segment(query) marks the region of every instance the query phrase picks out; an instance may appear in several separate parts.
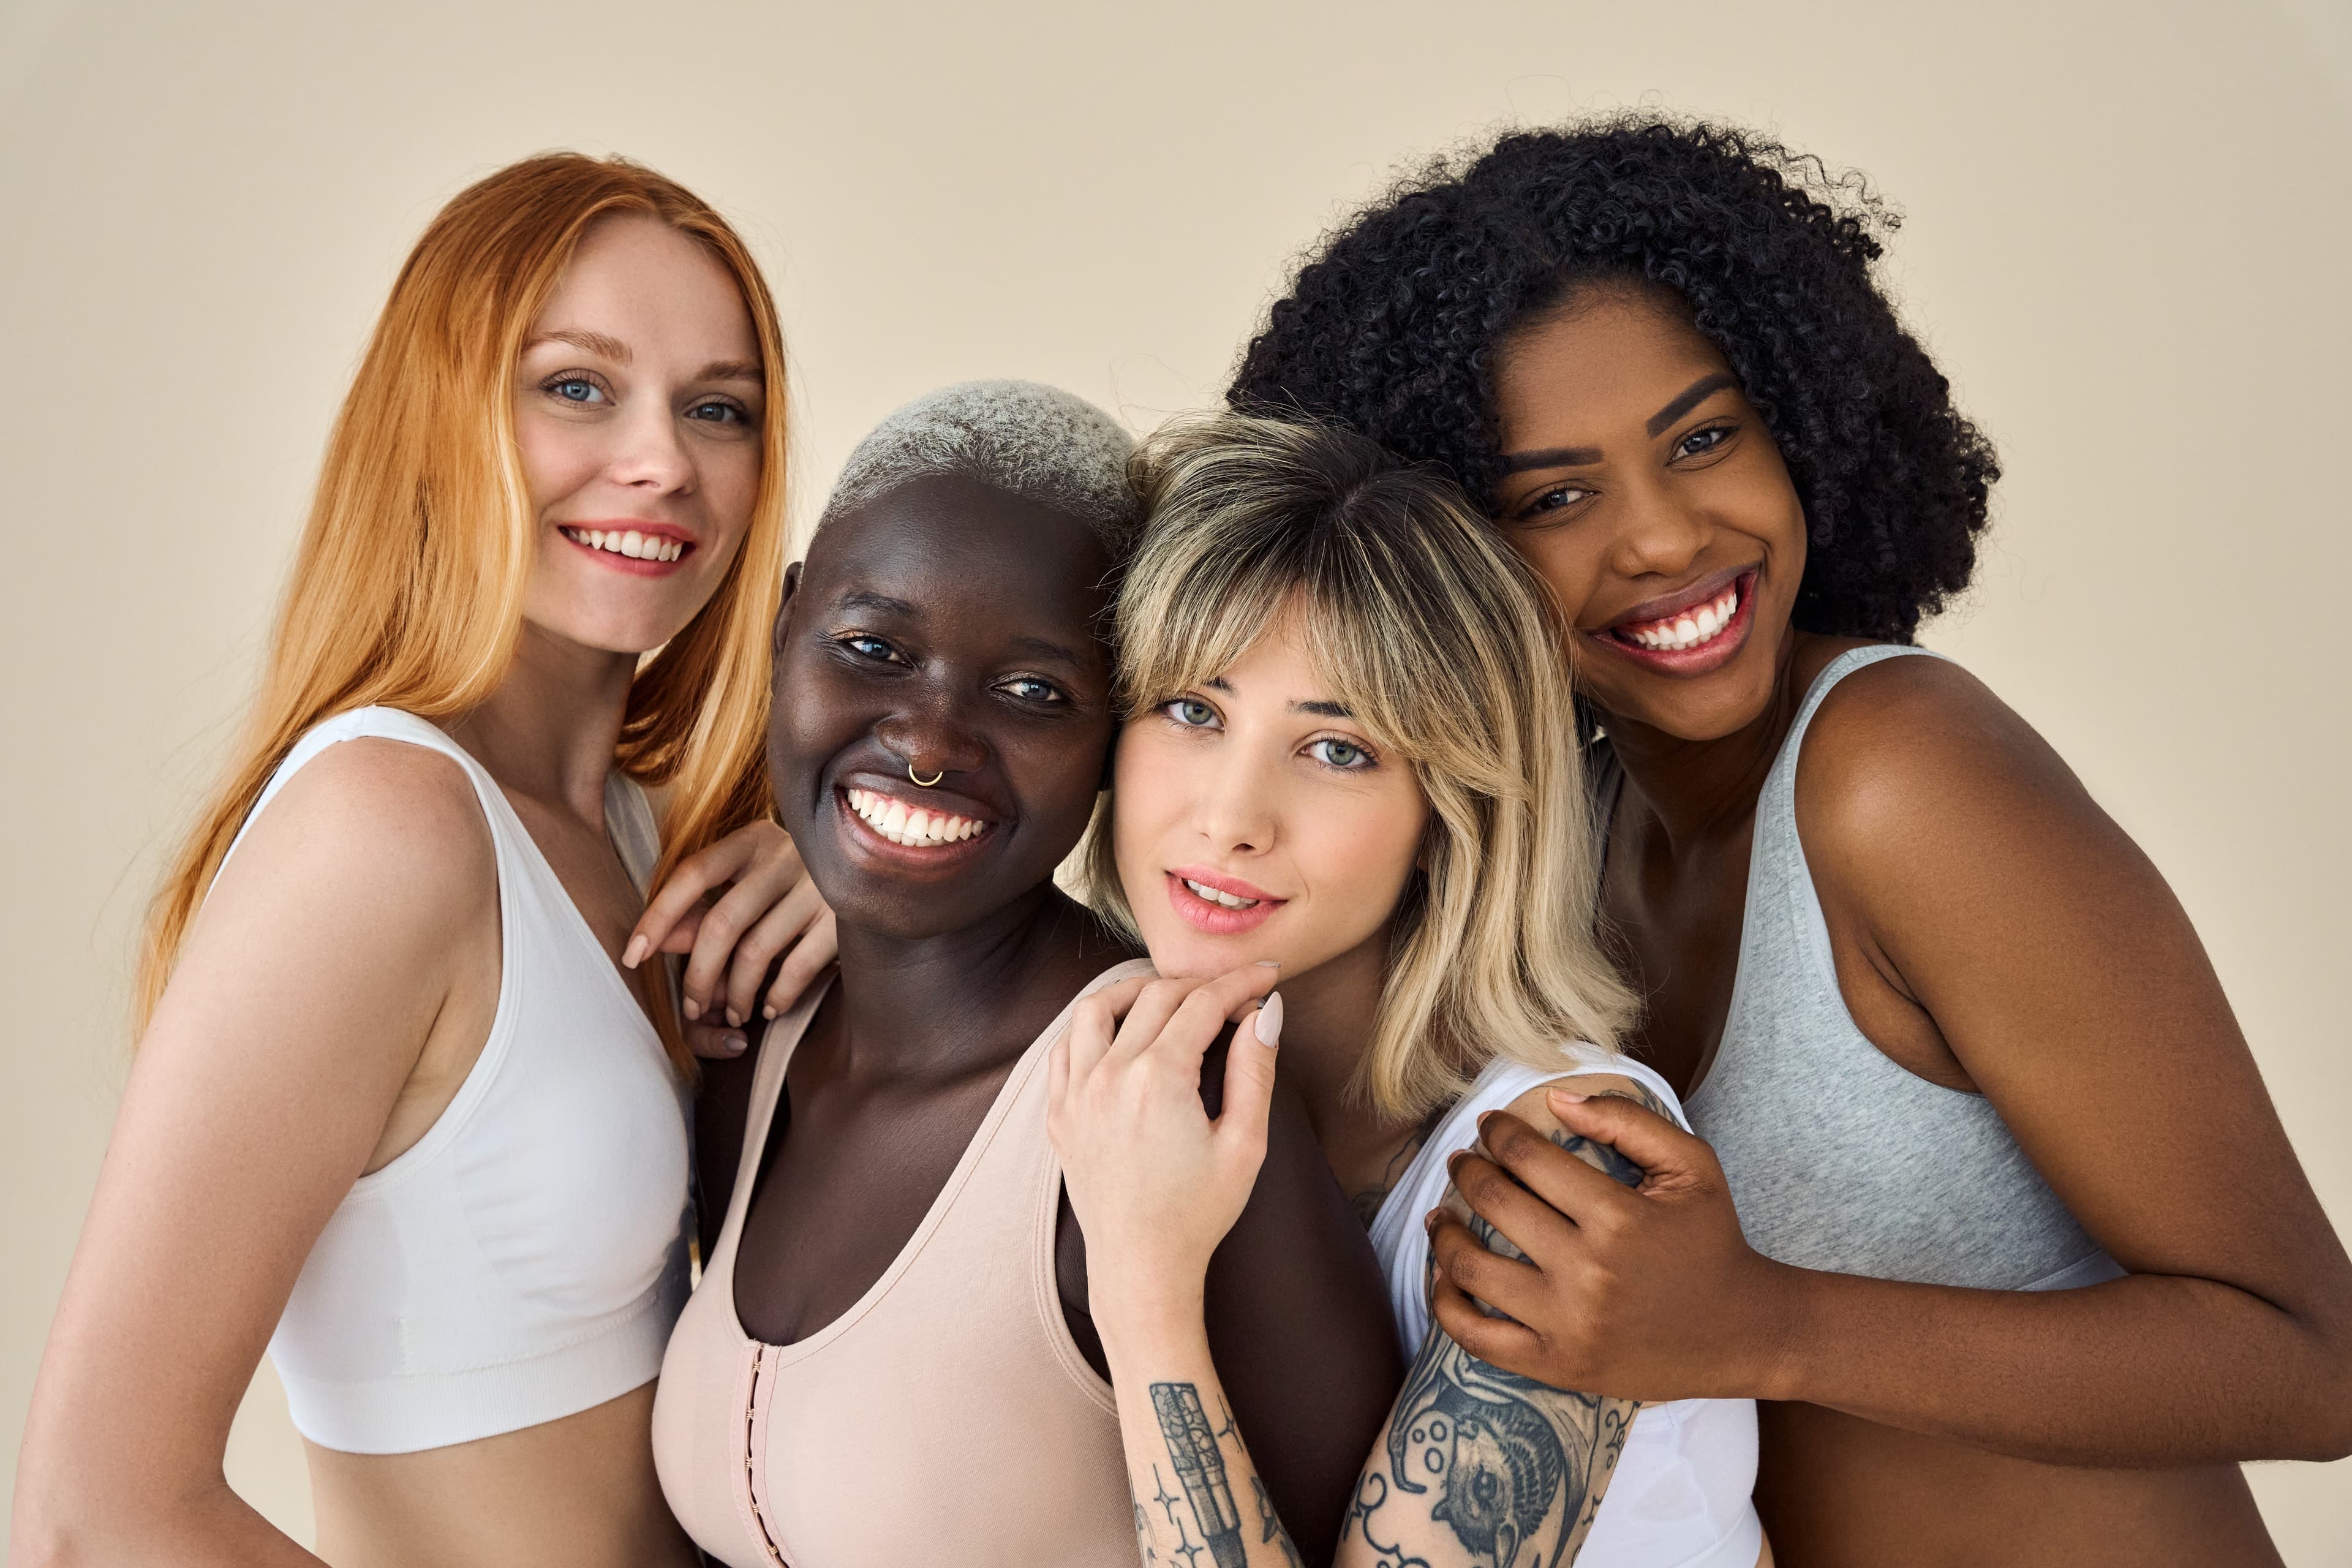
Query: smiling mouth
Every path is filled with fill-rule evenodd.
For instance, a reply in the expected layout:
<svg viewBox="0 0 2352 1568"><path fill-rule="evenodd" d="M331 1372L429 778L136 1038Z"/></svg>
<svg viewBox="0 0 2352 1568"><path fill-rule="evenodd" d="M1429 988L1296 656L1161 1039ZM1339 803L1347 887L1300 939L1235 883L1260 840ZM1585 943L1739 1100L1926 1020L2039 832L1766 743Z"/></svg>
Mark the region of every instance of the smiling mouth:
<svg viewBox="0 0 2352 1568"><path fill-rule="evenodd" d="M1683 652L1705 647L1723 636L1733 624L1752 575L1745 574L1726 586L1713 600L1650 621L1628 623L1609 627L1609 635L1633 646L1654 652Z"/></svg>
<svg viewBox="0 0 2352 1568"><path fill-rule="evenodd" d="M569 540L589 549L656 563L676 562L695 548L690 542L632 530L605 531L562 526L559 531Z"/></svg>
<svg viewBox="0 0 2352 1568"><path fill-rule="evenodd" d="M1198 898L1227 909L1243 910L1257 908L1263 900L1246 898L1219 889L1181 876L1179 879L1185 888Z"/></svg>
<svg viewBox="0 0 2352 1568"><path fill-rule="evenodd" d="M938 847L961 843L989 832L994 824L961 815L911 805L904 799L861 788L850 788L842 792L850 811L877 836L893 844L910 848Z"/></svg>

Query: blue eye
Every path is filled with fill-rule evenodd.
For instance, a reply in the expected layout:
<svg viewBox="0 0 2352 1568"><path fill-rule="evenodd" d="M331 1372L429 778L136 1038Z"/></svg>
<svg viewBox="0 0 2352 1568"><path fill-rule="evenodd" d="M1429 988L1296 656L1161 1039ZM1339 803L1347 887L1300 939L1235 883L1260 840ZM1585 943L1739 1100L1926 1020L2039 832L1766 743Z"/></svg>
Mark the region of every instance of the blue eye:
<svg viewBox="0 0 2352 1568"><path fill-rule="evenodd" d="M1033 677L1017 677L1000 684L998 689L1026 701L1049 705L1067 702L1068 697L1050 682Z"/></svg>
<svg viewBox="0 0 2352 1568"><path fill-rule="evenodd" d="M591 406L599 401L610 402L602 388L588 378L566 374L545 384L544 390L559 399L579 405Z"/></svg>
<svg viewBox="0 0 2352 1568"><path fill-rule="evenodd" d="M1360 745L1343 740L1326 738L1311 742L1308 748L1309 754L1327 765L1344 771L1360 771L1376 765L1376 761L1368 751Z"/></svg>
<svg viewBox="0 0 2352 1568"><path fill-rule="evenodd" d="M733 404L718 401L711 401L697 405L688 411L687 417L712 423L743 423L747 416L742 409Z"/></svg>
<svg viewBox="0 0 2352 1568"><path fill-rule="evenodd" d="M836 643L859 658L877 662L888 662L896 660L898 653L894 647L884 638L865 634L852 634L836 638Z"/></svg>
<svg viewBox="0 0 2352 1568"><path fill-rule="evenodd" d="M1160 711L1181 728L1204 728L1214 724L1217 715L1210 704L1196 699L1184 698L1172 700L1161 706Z"/></svg>

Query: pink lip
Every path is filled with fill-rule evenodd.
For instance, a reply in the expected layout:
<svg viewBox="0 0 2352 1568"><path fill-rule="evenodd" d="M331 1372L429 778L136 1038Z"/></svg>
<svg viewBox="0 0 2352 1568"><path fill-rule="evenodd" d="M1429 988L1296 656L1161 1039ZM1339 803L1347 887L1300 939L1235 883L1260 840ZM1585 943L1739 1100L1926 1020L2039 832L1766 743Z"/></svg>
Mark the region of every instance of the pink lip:
<svg viewBox="0 0 2352 1568"><path fill-rule="evenodd" d="M859 858L901 872L950 873L979 854L992 838L998 824L991 822L987 828L969 838L951 843L929 846L900 845L880 836L848 805L845 786L835 789L834 796L843 835Z"/></svg>
<svg viewBox="0 0 2352 1568"><path fill-rule="evenodd" d="M1738 655L1752 630L1758 567L1743 573L1701 583L1692 589L1638 606L1636 612L1618 618L1608 626L1583 634L1590 643L1654 671L1680 678L1701 676L1723 667ZM1695 605L1709 603L1736 581L1739 599L1729 624L1705 644L1687 649L1667 650L1644 647L1614 635L1618 626L1644 624Z"/></svg>
<svg viewBox="0 0 2352 1568"><path fill-rule="evenodd" d="M565 521L555 525L562 541L611 570L643 577L664 577L681 570L698 553L698 542L690 532L673 524L623 518L615 519ZM594 548L562 531L566 529L586 531L617 532L635 531L642 536L677 542L685 547L677 560L666 562L635 559L608 551Z"/></svg>
<svg viewBox="0 0 2352 1568"><path fill-rule="evenodd" d="M1174 912L1196 929L1212 935L1234 935L1257 929L1286 902L1234 879L1194 869L1165 872L1169 900ZM1247 909L1234 909L1202 899L1184 885L1187 879L1234 895L1261 900Z"/></svg>

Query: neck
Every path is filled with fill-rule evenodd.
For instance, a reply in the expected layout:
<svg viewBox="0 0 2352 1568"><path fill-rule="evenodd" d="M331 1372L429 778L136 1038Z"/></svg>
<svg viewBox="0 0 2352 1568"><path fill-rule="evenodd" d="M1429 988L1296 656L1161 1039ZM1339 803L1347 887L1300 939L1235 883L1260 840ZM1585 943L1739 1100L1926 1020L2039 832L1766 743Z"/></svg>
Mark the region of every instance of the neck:
<svg viewBox="0 0 2352 1568"><path fill-rule="evenodd" d="M563 805L590 824L603 825L604 782L611 772L637 657L586 647L525 622L509 673L488 698L449 725L447 730L502 785L527 797Z"/></svg>
<svg viewBox="0 0 2352 1568"><path fill-rule="evenodd" d="M1803 693L1795 678L1799 646L1806 635L1791 631L1779 651L1771 693L1759 713L1746 724L1727 735L1701 740L1684 739L1634 718L1601 710L1607 735L1630 787L1658 823L1671 849L1738 830L1751 816L1762 785L1791 727Z"/></svg>
<svg viewBox="0 0 2352 1568"><path fill-rule="evenodd" d="M974 1060L974 1047L992 1041L1033 1038L1051 1016L1028 1020L1033 997L1050 996L1057 1008L1074 988L1122 955L1094 937L1093 917L1047 881L971 926L944 934L909 939L842 923L838 930L841 984L837 991L845 1066L853 1075L902 1076L958 1071ZM1057 972L1073 961L1095 966L1070 985L1060 984Z"/></svg>
<svg viewBox="0 0 2352 1568"><path fill-rule="evenodd" d="M1285 1020L1280 1049L1280 1071L1301 1094L1310 1121L1328 1147L1332 1142L1331 1131L1350 1119L1373 1120L1376 1113L1348 1092L1372 1038L1379 1016L1391 934L1387 923L1351 950L1295 977L1285 975L1278 984L1285 999Z"/></svg>

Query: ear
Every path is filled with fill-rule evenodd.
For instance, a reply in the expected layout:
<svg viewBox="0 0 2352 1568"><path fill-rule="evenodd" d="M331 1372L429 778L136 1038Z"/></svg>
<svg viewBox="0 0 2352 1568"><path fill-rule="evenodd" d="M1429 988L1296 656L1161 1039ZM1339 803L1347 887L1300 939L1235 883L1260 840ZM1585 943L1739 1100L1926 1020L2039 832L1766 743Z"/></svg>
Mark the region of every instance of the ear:
<svg viewBox="0 0 2352 1568"><path fill-rule="evenodd" d="M772 658L782 652L787 621L802 575L803 563L800 561L789 563L785 570L782 589L775 619L772 628Z"/></svg>

